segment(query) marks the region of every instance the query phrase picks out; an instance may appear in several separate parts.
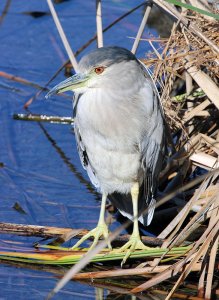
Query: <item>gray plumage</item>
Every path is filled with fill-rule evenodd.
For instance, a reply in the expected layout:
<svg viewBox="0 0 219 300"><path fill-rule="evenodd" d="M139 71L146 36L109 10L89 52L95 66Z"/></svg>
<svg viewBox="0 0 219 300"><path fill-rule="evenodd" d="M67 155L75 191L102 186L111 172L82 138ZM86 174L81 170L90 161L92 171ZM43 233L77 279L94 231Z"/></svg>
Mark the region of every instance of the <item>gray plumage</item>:
<svg viewBox="0 0 219 300"><path fill-rule="evenodd" d="M131 219L133 214L132 202L130 191L135 181L139 182L140 190L138 203L139 219L144 225L149 225L152 219L155 202L154 198L156 193L159 173L162 165L165 146L164 123L162 110L156 89L147 71L131 52L125 49L117 47L104 47L96 50L82 58L79 64L79 70L83 73L88 73L96 67L101 66L105 68L104 72L95 79L89 79L86 88L75 90L75 134L79 153L82 164L86 170L91 181L100 192L107 194L112 203L126 216ZM141 213L150 205L148 212L143 218Z"/></svg>
<svg viewBox="0 0 219 300"><path fill-rule="evenodd" d="M124 252L122 264L126 261L133 251L149 249L142 242L140 238L138 220L148 226L152 219L156 202L155 198L159 174L162 166L165 149L165 140L164 119L162 109L156 88L144 65L128 50L118 47L102 47L83 57L79 64L79 73L58 84L48 93L47 97L55 93L71 90L75 92L74 103L75 122L74 127L78 151L83 166L86 170L92 183L102 194L102 199L99 220L97 226L78 241L72 249L79 247L86 240L95 237L90 250L98 243L99 238L103 236L107 242L109 248L112 249L109 237L109 231L104 218L106 199L109 198L122 214L133 220L133 232L128 242L117 251ZM145 209L147 209L146 215L142 214Z"/></svg>

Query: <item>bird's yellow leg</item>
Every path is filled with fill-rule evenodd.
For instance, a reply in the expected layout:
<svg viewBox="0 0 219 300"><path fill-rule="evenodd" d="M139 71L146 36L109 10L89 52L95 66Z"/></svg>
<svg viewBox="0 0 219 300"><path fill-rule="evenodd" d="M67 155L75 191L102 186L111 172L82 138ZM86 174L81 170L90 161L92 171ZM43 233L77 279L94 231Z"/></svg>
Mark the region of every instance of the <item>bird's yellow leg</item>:
<svg viewBox="0 0 219 300"><path fill-rule="evenodd" d="M105 210L107 195L103 193L102 198L101 207L98 224L97 223L97 227L90 231L77 242L72 248L73 249L78 248L79 244L80 245L86 240L91 237L95 237L94 238L93 242L89 250L91 250L96 246L98 242L100 237L103 236L107 242L109 249L112 249L111 244L108 238L109 238L109 233L107 225L106 225L104 216L105 214Z"/></svg>
<svg viewBox="0 0 219 300"><path fill-rule="evenodd" d="M133 251L137 250L141 250L150 249L150 248L144 245L140 238L138 222L138 202L139 188L139 184L137 183L135 183L132 188L131 190L131 194L133 207L133 215L134 221L133 228L133 232L128 242L119 249L115 251L122 252L126 252L126 253L121 264L122 265L124 264Z"/></svg>

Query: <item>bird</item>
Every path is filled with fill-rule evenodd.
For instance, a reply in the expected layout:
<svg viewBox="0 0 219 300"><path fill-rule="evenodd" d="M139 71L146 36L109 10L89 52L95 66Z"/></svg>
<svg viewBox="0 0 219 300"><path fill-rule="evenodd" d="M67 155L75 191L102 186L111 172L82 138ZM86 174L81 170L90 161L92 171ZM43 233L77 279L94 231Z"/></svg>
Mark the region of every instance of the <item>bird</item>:
<svg viewBox="0 0 219 300"><path fill-rule="evenodd" d="M74 91L73 109L74 113L74 129L77 147L81 162L95 188L102 194L101 208L97 226L80 239L72 248L78 248L86 239L93 237L93 243L89 250L96 246L101 236L106 239L109 249L112 249L109 239L109 231L104 218L107 198L117 207L121 214L133 221L133 231L128 242L120 248L118 252L124 252L124 263L134 250L148 249L141 240L139 230L139 221L144 225L149 225L152 220L156 203L155 199L158 186L158 178L162 168L166 150L165 119L163 110L156 87L148 71L141 61L137 59L135 55L125 48L114 46L106 46L94 50L82 57L79 63L79 72L60 83L50 90L46 97L67 91Z"/></svg>

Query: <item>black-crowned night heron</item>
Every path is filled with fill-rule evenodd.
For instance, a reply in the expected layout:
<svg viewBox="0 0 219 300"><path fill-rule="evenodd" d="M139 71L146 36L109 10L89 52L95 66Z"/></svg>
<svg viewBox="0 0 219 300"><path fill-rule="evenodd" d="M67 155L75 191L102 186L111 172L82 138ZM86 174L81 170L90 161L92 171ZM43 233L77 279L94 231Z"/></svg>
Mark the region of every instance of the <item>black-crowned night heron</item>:
<svg viewBox="0 0 219 300"><path fill-rule="evenodd" d="M154 84L145 68L130 51L119 47L104 47L95 50L82 58L79 64L79 73L60 83L49 92L47 96L70 90L75 93L74 101L75 121L74 127L78 150L83 167L85 168L92 183L102 194L102 200L99 221L96 228L91 231L75 244L74 249L91 236L95 238L91 247L95 246L102 235L107 240L109 235L107 226L104 219L106 201L107 196L121 213L134 221L133 232L129 241L118 251L124 251L126 254L123 261L125 261L135 249L147 249L140 239L138 221L149 226L153 216L155 205L154 197L162 164L165 145L164 122L162 110ZM142 213L147 207L147 212L144 216ZM111 248L110 241L108 247Z"/></svg>

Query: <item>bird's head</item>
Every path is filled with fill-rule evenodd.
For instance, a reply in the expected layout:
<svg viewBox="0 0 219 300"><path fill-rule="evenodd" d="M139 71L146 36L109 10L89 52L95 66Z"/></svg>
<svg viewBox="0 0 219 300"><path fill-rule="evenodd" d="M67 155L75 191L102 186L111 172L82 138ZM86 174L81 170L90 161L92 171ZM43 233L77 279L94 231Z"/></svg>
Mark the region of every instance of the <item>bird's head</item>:
<svg viewBox="0 0 219 300"><path fill-rule="evenodd" d="M117 47L103 47L97 49L86 55L82 58L79 64L79 73L65 80L54 87L50 91L46 96L47 98L52 95L67 91L72 91L78 93L85 93L87 89L94 88L101 88L105 89L110 88L116 88L125 89L129 88L130 84L132 85L134 79L136 81L136 72L140 73L139 72L139 67L140 65L135 56L130 51L123 48Z"/></svg>

